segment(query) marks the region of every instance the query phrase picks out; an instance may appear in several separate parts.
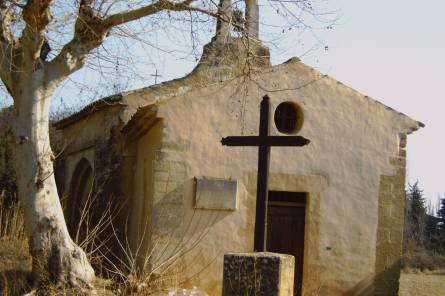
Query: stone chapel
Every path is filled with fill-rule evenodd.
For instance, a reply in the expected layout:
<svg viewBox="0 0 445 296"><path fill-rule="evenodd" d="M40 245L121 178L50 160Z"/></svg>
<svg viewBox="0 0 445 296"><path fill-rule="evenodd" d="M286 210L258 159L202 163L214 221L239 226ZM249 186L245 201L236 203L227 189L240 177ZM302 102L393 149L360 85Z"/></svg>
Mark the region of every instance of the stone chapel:
<svg viewBox="0 0 445 296"><path fill-rule="evenodd" d="M62 135L64 146L57 167L56 176L60 193L67 201L66 216L70 229L74 229L80 218L79 209L91 193L98 198L92 214L99 215L107 203L120 206L115 229L126 243L141 267L162 270L163 266L176 266L186 287L196 286L212 295L221 295L224 252L253 252L258 149L254 147L228 147L221 144L222 137L234 135L258 135L259 105L263 96L269 95L271 108L270 121L270 135L301 135L311 140L305 147L272 147L270 159L267 243L268 251L295 255L295 295L397 295L401 261L405 199L404 195L407 135L421 128L423 124L309 67L296 58L279 65L270 65L268 49L253 38L246 49L245 37L231 37L220 23L218 33L205 48L200 62L190 74L182 78L100 99L55 124Z"/></svg>

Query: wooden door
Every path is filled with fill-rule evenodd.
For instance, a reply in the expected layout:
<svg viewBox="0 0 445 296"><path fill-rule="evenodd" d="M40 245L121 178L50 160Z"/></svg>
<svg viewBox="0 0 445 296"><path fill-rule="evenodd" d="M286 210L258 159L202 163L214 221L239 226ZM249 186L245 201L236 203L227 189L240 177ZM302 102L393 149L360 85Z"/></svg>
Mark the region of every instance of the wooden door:
<svg viewBox="0 0 445 296"><path fill-rule="evenodd" d="M287 192L271 191L269 194L268 219L267 232L267 250L271 252L293 255L295 259L294 290L294 295L301 295L303 268L304 242L305 216L305 208L306 202L305 193L295 192Z"/></svg>

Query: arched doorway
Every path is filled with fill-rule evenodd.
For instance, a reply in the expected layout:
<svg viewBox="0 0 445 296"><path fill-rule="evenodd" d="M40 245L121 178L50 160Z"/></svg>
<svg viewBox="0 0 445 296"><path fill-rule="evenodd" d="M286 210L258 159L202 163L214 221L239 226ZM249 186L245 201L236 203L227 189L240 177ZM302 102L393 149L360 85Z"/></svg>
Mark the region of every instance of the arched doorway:
<svg viewBox="0 0 445 296"><path fill-rule="evenodd" d="M70 191L67 202L66 211L67 224L69 232L74 240L79 233L78 239L82 241L84 234L82 230L85 226L86 220L89 215L87 211L92 211L91 206L93 201L92 190L94 177L92 167L86 158L82 158L78 163L71 178Z"/></svg>

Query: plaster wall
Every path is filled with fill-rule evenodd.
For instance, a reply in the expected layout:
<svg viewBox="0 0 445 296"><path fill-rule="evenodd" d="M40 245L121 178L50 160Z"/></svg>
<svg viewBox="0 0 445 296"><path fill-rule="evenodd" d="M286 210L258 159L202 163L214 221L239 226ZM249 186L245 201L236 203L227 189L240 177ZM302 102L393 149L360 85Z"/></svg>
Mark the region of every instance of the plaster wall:
<svg viewBox="0 0 445 296"><path fill-rule="evenodd" d="M271 117L276 106L283 101L296 101L305 111L305 121L300 134L310 139L312 144L301 148L272 148L270 166L271 175L270 188L274 189L309 192L309 200L305 242L310 241L305 254L303 295L309 295L318 289L324 295L339 295L353 291L360 284L375 276L377 227L379 215L379 187L381 175L393 176L397 173L390 159L399 155L399 134L409 132L418 127L417 122L393 111L381 104L294 60L272 68L250 79L233 80L194 90L171 99L158 101L158 117L163 118L162 141L155 157L153 190L154 204L169 196L165 204L175 211L173 215L156 215L162 208L153 207L153 229L161 228L171 233L181 231L180 235L173 235L183 247L174 250L187 250L181 260L188 284L198 286L212 295L221 295L222 255L228 252L247 252L253 250L253 231L255 208L255 174L257 163L257 149L249 147L223 147L220 142L221 138L230 135L258 135L259 103L263 95L268 94L271 99ZM239 180L236 211L193 210L194 176L204 176ZM311 176L317 186L295 186ZM280 135L272 123L271 134ZM182 223L170 223L175 219Z"/></svg>
<svg viewBox="0 0 445 296"><path fill-rule="evenodd" d="M116 112L118 112L118 108L114 107L107 110L102 110L101 112L97 112L76 123L62 129L63 141L61 148L62 159L57 161L63 168L64 195L68 194L74 171L80 159L85 158L88 160L94 171L95 165L95 145L100 141L105 141L109 138L111 127L118 123L118 116L116 116Z"/></svg>
<svg viewBox="0 0 445 296"><path fill-rule="evenodd" d="M136 156L137 161L134 166L134 175L133 194L130 198L129 204L131 205L130 225L129 230L130 243L133 251L137 255L140 267L144 265L145 257L147 257L150 243L151 232L151 222L153 198L153 181L155 157L155 152L159 149L161 134L161 123L158 122L142 137L138 140Z"/></svg>
<svg viewBox="0 0 445 296"><path fill-rule="evenodd" d="M111 127L118 125L120 120L119 115L122 110L120 106L114 106L101 110L91 114L82 120L76 121L75 123L63 128L62 131L65 144L63 146L65 155L85 148L86 147L94 145L95 142L101 139L108 139L110 135Z"/></svg>

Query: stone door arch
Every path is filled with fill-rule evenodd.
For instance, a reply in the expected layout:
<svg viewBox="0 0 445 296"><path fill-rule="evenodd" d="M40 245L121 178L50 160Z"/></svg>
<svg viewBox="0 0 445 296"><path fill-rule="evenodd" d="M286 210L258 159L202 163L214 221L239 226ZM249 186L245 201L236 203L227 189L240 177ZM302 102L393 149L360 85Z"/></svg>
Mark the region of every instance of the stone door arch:
<svg viewBox="0 0 445 296"><path fill-rule="evenodd" d="M69 194L67 202L66 211L67 225L71 236L75 239L82 222L81 220L83 211L84 213L87 209L89 204L92 205L92 190L94 178L93 169L90 163L86 158L82 158L77 164L72 176L71 181ZM81 231L78 233L82 236Z"/></svg>

